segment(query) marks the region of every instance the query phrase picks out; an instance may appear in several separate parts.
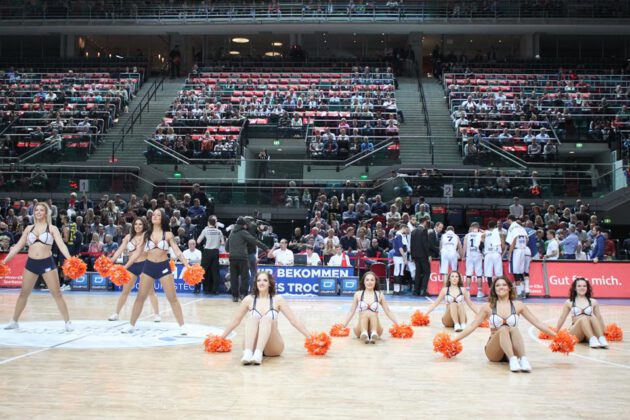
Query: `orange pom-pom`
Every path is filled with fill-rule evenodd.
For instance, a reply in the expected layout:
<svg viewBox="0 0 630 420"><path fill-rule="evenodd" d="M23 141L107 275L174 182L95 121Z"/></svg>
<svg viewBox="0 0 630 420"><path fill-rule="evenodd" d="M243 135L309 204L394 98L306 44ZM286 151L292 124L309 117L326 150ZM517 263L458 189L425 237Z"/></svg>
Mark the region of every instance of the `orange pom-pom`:
<svg viewBox="0 0 630 420"><path fill-rule="evenodd" d="M198 264L194 264L189 268L185 270L182 277L185 283L192 286L200 283L203 279L205 274L205 270Z"/></svg>
<svg viewBox="0 0 630 420"><path fill-rule="evenodd" d="M411 324L414 326L427 326L430 324L430 320L429 316L423 313L419 310L416 310L411 316Z"/></svg>
<svg viewBox="0 0 630 420"><path fill-rule="evenodd" d="M130 282L131 278L131 273L126 270L124 266L117 264L111 267L109 271L109 277L112 282L117 286L121 286L126 284Z"/></svg>
<svg viewBox="0 0 630 420"><path fill-rule="evenodd" d="M87 267L86 263L77 257L70 257L64 261L62 268L64 275L71 279L77 279L83 276L87 272Z"/></svg>
<svg viewBox="0 0 630 420"><path fill-rule="evenodd" d="M453 358L463 350L463 345L458 341L452 340L449 334L443 332L436 335L433 340L433 350L436 352L442 353L444 357L449 358Z"/></svg>
<svg viewBox="0 0 630 420"><path fill-rule="evenodd" d="M101 277L108 277L110 276L109 272L114 265L112 261L106 255L101 255L94 263L94 269L98 272Z"/></svg>
<svg viewBox="0 0 630 420"><path fill-rule="evenodd" d="M539 331L538 338L544 340L548 340L552 338L552 336L551 336L546 333L542 331ZM551 326L547 326L550 327L548 328L555 332L556 330L556 328Z"/></svg>
<svg viewBox="0 0 630 420"><path fill-rule="evenodd" d="M566 355L574 351L576 345L578 341L577 337L573 336L566 330L560 330L553 339L549 347L553 352L558 352L563 353Z"/></svg>
<svg viewBox="0 0 630 420"><path fill-rule="evenodd" d="M414 332L410 325L402 323L404 324L394 324L389 330L390 334L395 338L407 339L413 337Z"/></svg>
<svg viewBox="0 0 630 420"><path fill-rule="evenodd" d="M171 271L174 275L176 272L176 264L174 260L170 260L169 265Z"/></svg>
<svg viewBox="0 0 630 420"><path fill-rule="evenodd" d="M484 319L479 326L481 328L489 328L489 323L488 319Z"/></svg>
<svg viewBox="0 0 630 420"><path fill-rule="evenodd" d="M613 323L606 326L605 332L604 334L607 340L612 342L615 341L622 341L623 339L623 331L617 324Z"/></svg>
<svg viewBox="0 0 630 420"><path fill-rule="evenodd" d="M343 324L335 324L331 327L330 334L331 336L336 337L346 337L350 334L350 329L346 327L343 326Z"/></svg>
<svg viewBox="0 0 630 420"><path fill-rule="evenodd" d="M219 352L223 353L224 352L230 352L232 349L232 340L224 338L220 336L214 335L208 335L204 342L204 348L206 352L210 353Z"/></svg>
<svg viewBox="0 0 630 420"><path fill-rule="evenodd" d="M0 262L0 277L4 277L9 275L11 271L10 267L7 264Z"/></svg>
<svg viewBox="0 0 630 420"><path fill-rule="evenodd" d="M305 340L304 346L310 354L315 355L321 356L326 354L331 345L332 341L329 335L324 332L320 332L322 333L312 335Z"/></svg>

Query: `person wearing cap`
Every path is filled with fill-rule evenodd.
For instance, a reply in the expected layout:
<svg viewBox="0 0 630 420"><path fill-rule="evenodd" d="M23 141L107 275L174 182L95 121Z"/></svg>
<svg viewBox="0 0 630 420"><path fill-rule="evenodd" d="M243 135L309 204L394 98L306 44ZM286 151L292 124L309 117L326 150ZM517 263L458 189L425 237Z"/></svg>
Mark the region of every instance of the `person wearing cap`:
<svg viewBox="0 0 630 420"><path fill-rule="evenodd" d="M248 245L253 246L257 246L266 251L270 248L254 237L247 229L248 222L242 217L238 217L234 226L228 238L225 251L229 252L229 267L232 297L234 302L238 302L240 297L241 299L248 294L249 272Z"/></svg>

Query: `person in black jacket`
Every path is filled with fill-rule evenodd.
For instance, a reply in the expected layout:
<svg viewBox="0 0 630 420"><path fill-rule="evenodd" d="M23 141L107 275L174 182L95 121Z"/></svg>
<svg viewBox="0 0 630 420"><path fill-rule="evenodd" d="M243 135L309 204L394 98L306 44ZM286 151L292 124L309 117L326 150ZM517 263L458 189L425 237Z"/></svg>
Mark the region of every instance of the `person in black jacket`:
<svg viewBox="0 0 630 420"><path fill-rule="evenodd" d="M426 291L430 274L430 256L431 249L428 231L428 227L429 221L428 217L423 217L418 226L411 234L411 255L416 265L416 272L414 280L414 295L419 296L425 296L427 295Z"/></svg>
<svg viewBox="0 0 630 420"><path fill-rule="evenodd" d="M239 302L239 294L241 299L248 294L249 278L248 246L257 246L267 251L269 248L263 243L257 239L247 231L247 222L244 217L239 217L230 234L226 246L226 251L230 253L229 258L231 290L234 302Z"/></svg>

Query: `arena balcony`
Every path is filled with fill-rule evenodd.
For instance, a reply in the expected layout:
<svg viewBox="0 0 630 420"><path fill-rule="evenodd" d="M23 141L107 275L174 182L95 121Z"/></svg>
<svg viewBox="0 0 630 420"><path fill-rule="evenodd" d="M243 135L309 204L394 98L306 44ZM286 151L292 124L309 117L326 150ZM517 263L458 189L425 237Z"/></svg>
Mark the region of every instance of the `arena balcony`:
<svg viewBox="0 0 630 420"><path fill-rule="evenodd" d="M534 25L551 25L561 23L574 25L612 25L626 21L630 16L630 1L604 1L568 0L553 2L540 6L534 0L513 0L497 2L480 1L456 2L437 0L399 2L394 1L362 2L343 1L323 2L297 1L277 3L267 2L263 5L237 4L173 6L163 1L144 2L148 6L138 6L136 2L107 0L98 3L82 2L42 1L26 2L17 6L6 0L0 3L0 17L6 32L18 27L96 25L130 25L139 23L143 27L187 24L185 31L194 31L194 26L248 24L316 24L326 31L325 24L351 23L361 24L406 24L469 25L491 23ZM385 28L390 32L402 31L405 25ZM371 31L376 25L370 25ZM143 30L139 27L133 30Z"/></svg>

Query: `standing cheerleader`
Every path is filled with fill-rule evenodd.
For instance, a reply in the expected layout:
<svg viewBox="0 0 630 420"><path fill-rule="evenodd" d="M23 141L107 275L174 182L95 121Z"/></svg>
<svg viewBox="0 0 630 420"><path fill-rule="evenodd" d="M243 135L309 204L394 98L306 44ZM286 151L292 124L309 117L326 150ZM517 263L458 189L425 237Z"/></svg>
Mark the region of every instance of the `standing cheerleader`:
<svg viewBox="0 0 630 420"><path fill-rule="evenodd" d="M116 261L126 249L129 259L135 261L127 269L132 275L131 280L123 286L122 291L119 297L115 312L107 319L110 321L118 321L120 312L124 306L131 290L135 287L136 280L142 272L147 255L143 248L145 239L144 237L149 227L144 218L136 218L133 222L133 231L124 237L123 241L112 257L112 261ZM159 314L158 300L154 288L149 289L149 297L154 313L153 318L154 322L160 322L161 318ZM135 252L139 255L134 257Z"/></svg>
<svg viewBox="0 0 630 420"><path fill-rule="evenodd" d="M441 290L438 296L427 310L426 315L433 311L440 303L444 299L446 302L446 309L442 319L443 325L448 328L454 328L457 333L465 329L467 320L465 306L466 303L476 315L479 312L470 299L469 291L462 287L462 277L460 273L456 271L452 271L449 275L449 285Z"/></svg>
<svg viewBox="0 0 630 420"><path fill-rule="evenodd" d="M69 318L67 306L61 294L57 267L52 256L52 247L54 242L65 259L70 258L68 249L57 227L52 224L50 207L45 203L39 201L34 210L34 224L25 228L21 237L3 260L4 265L23 249L28 244L28 257L24 271L21 291L16 303L12 320L4 329L10 330L19 328L18 320L24 309L33 288L39 276L42 276L51 294L55 300L58 308L65 322L65 329L68 333L74 330Z"/></svg>
<svg viewBox="0 0 630 420"><path fill-rule="evenodd" d="M280 355L284 349L284 343L278 329L278 314L283 313L292 325L307 338L311 335L302 323L294 314L285 300L281 297L276 295L275 281L269 272L258 272L252 287L252 294L244 297L234 318L224 331L221 337L225 338L247 317L245 329L244 348L241 363L245 365L261 365L264 356L275 357Z"/></svg>
<svg viewBox="0 0 630 420"><path fill-rule="evenodd" d="M592 298L592 288L589 281L584 278L580 277L574 280L571 286L569 299L564 303L562 312L558 321L556 330L559 331L565 322L570 313L572 317L572 325L569 332L578 338L579 342L585 342L587 339L591 348L608 348L608 343L604 335L605 325L598 302Z"/></svg>
<svg viewBox="0 0 630 420"><path fill-rule="evenodd" d="M163 209L156 209L151 216L151 221L145 236L144 253L146 257L140 277L140 283L136 299L133 308L129 326L123 333L133 333L136 329L135 324L142 311L144 303L154 286L155 280L159 279L167 299L171 306L174 315L180 327L180 335L188 335L184 325L183 313L176 294L174 278L170 268L170 261L168 253L170 247L186 268L190 267L188 262L175 242L173 234L169 230L169 223ZM126 265L130 268L141 253L134 253Z"/></svg>
<svg viewBox="0 0 630 420"><path fill-rule="evenodd" d="M354 294L353 303L349 313L344 323L344 329L350 323L358 307L359 314L359 318L354 330L355 335L366 343L370 343L374 344L377 339L382 336L383 330L379 320L378 313L379 304L381 305L385 313L394 324L398 324L385 299L385 295L379 291L378 278L374 272L368 271L363 276L359 285L359 291Z"/></svg>
<svg viewBox="0 0 630 420"><path fill-rule="evenodd" d="M475 320L465 329L453 339L459 341L466 337L479 327L484 319L488 319L491 330L491 335L485 347L485 352L488 359L493 362L501 362L508 361L510 370L514 372L520 371L530 372L532 368L526 356L523 338L518 327L519 314L523 316L535 327L551 336L556 336L554 332L541 323L535 315L521 302L516 300L516 294L513 284L504 276L496 278L490 290L489 302L478 313Z"/></svg>

